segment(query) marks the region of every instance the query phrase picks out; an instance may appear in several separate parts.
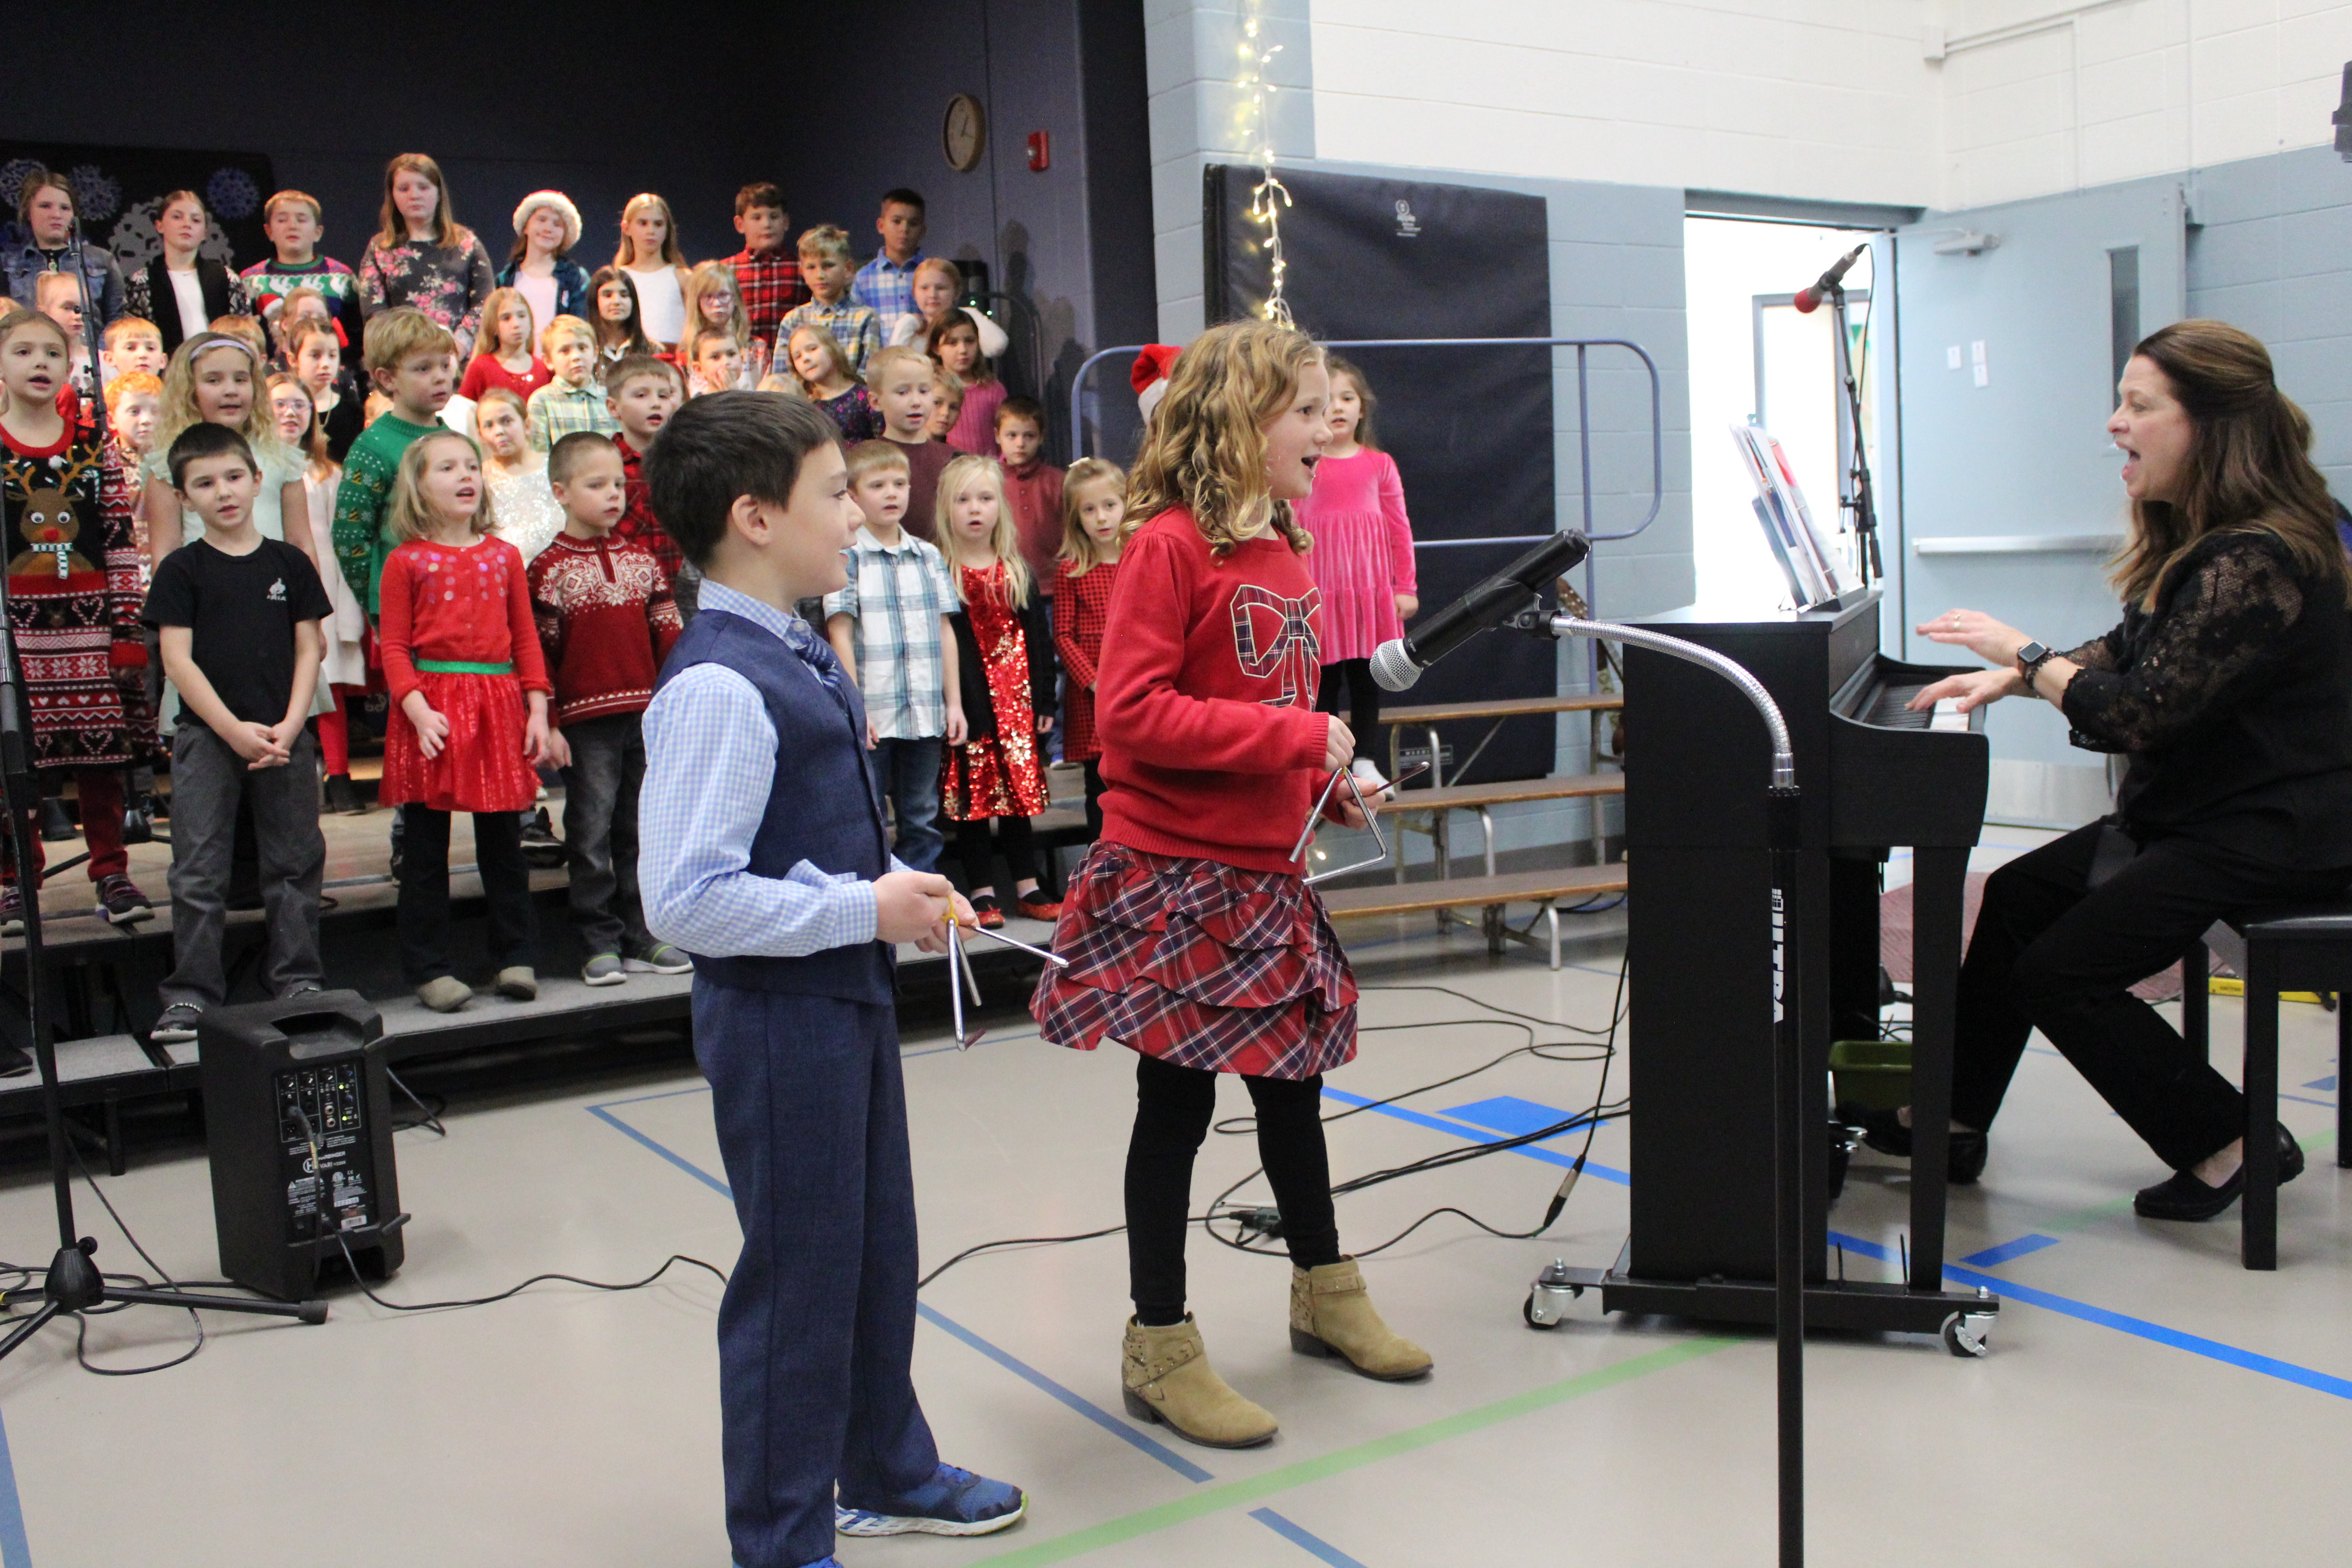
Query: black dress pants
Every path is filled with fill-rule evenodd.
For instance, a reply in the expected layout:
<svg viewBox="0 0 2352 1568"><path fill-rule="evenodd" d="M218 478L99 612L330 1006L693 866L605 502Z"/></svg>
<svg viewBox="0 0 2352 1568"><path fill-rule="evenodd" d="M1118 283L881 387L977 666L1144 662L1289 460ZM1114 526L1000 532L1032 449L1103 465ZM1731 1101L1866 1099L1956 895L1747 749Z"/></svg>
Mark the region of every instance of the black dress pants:
<svg viewBox="0 0 2352 1568"><path fill-rule="evenodd" d="M1139 1322L1169 1326L1182 1321L1186 1291L1185 1253L1194 1159L1213 1119L1218 1073L1171 1064L1138 1053L1138 1111L1126 1165L1125 1190L1131 1290ZM1255 1111L1260 1158L1274 1193L1289 1255L1297 1267L1311 1268L1340 1261L1320 1106L1321 1075L1298 1081L1244 1076Z"/></svg>
<svg viewBox="0 0 2352 1568"><path fill-rule="evenodd" d="M395 925L404 981L414 986L453 973L446 944L449 923L448 862L451 815L410 803L402 809L404 828ZM488 950L494 969L532 964L536 931L528 866L520 845L520 819L512 812L473 814L477 863L487 900Z"/></svg>
<svg viewBox="0 0 2352 1568"><path fill-rule="evenodd" d="M2347 870L2281 868L2179 837L2151 840L2094 889L2090 881L2105 826L2094 823L2011 862L1990 875L1958 981L1952 1116L1963 1125L1986 1130L1997 1114L2032 1029L2038 1028L2168 1167L2190 1168L2242 1135L2243 1097L2129 986L2166 968L2217 921L2263 902L2333 896L2347 885Z"/></svg>
<svg viewBox="0 0 2352 1568"><path fill-rule="evenodd" d="M1318 710L1337 715L1340 710L1340 692L1344 685L1348 699L1348 721L1355 741L1355 757L1375 759L1375 738L1379 730L1382 691L1371 677L1369 658L1352 658L1322 666L1316 707Z"/></svg>
<svg viewBox="0 0 2352 1568"><path fill-rule="evenodd" d="M1000 851L1011 878L1011 885L1000 891L1000 902L1010 902L1020 881L1037 879L1038 872L1030 818L1010 816L956 822L954 839L956 851L966 875L968 891L994 887L994 863Z"/></svg>

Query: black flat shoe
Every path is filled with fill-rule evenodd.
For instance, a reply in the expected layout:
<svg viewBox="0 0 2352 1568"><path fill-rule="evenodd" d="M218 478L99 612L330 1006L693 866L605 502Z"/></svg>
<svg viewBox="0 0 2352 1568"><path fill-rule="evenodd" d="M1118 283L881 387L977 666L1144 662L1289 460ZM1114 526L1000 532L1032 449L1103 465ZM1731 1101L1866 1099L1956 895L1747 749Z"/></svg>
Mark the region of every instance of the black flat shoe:
<svg viewBox="0 0 2352 1568"><path fill-rule="evenodd" d="M2243 1193L2244 1176L2242 1167L2218 1187L2209 1186L2189 1171L2179 1171L2164 1182L2138 1190L2134 1198L2134 1213L2143 1218L2182 1221L2206 1221L2224 1213Z"/></svg>
<svg viewBox="0 0 2352 1568"><path fill-rule="evenodd" d="M2210 1186L2185 1169L2166 1181L2137 1191L2134 1202L2135 1212L2139 1217L2202 1222L2221 1215L2242 1194L2246 1184L2243 1165L2219 1187ZM2282 1186L2303 1173L2306 1163L2303 1150L2284 1125L2278 1128L2278 1182Z"/></svg>
<svg viewBox="0 0 2352 1568"><path fill-rule="evenodd" d="M1980 1178L1989 1159L1989 1141L1986 1133L1955 1128L1948 1136L1947 1181L1951 1184L1972 1184ZM1871 1111L1864 1122L1865 1146L1884 1154L1906 1160L1912 1157L1912 1130L1901 1122L1896 1110Z"/></svg>

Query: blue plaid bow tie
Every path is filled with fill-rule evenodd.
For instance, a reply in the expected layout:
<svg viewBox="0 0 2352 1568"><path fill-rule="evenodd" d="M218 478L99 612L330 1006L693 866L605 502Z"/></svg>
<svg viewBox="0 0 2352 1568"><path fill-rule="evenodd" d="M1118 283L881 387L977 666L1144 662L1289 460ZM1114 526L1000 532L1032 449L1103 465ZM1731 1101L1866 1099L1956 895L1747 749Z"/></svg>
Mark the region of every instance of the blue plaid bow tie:
<svg viewBox="0 0 2352 1568"><path fill-rule="evenodd" d="M835 653L824 639L817 637L805 622L795 617L788 623L786 639L791 649L816 676L839 704L846 710L847 703L842 682L842 669Z"/></svg>

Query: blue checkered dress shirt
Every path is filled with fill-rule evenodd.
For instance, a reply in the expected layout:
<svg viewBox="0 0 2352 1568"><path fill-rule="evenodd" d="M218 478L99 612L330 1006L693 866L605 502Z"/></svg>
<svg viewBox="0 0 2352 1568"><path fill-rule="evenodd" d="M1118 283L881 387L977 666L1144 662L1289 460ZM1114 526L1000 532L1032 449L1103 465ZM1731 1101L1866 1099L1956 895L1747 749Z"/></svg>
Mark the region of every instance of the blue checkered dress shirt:
<svg viewBox="0 0 2352 1568"><path fill-rule="evenodd" d="M761 697L743 677L718 664L688 668L661 688L643 717L647 762L639 803L639 879L646 923L657 936L692 953L793 957L876 940L877 909L872 885L848 873L828 875L803 858L782 879L756 876L748 870L751 850L772 790L778 739ZM772 632L840 702L842 670L832 651L799 617L707 578L700 587L699 611L734 614ZM893 856L890 869L908 869Z"/></svg>
<svg viewBox="0 0 2352 1568"><path fill-rule="evenodd" d="M899 316L917 312L912 292L912 278L923 257L919 251L903 268L891 261L887 252L880 252L857 270L853 280L851 299L876 310L886 323Z"/></svg>

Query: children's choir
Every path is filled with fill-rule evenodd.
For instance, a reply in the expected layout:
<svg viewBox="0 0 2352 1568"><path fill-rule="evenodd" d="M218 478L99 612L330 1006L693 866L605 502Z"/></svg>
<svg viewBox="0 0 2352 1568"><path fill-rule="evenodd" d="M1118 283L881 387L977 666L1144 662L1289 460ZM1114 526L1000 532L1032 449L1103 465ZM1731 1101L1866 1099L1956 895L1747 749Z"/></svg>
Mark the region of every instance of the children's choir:
<svg viewBox="0 0 2352 1568"><path fill-rule="evenodd" d="M391 159L373 226L343 221L355 265L326 254L331 215L306 191L278 190L261 210L269 253L237 267L197 192L171 192L156 210L160 254L127 277L101 245L79 245L71 185L37 172L0 246L10 300L0 331L9 584L49 794L77 797L104 916L123 926L152 916L121 847L124 770L139 770L131 811L166 809L145 791L155 766L171 772L177 968L157 1039L184 1039L222 995L218 954L228 838L241 812L258 815L273 992L318 984L318 814L371 810L351 765L354 710L381 708L405 973L429 1006L467 1005L445 935L448 815L472 813L488 901L495 990L520 997L536 989L525 855L535 844L564 856L592 984L688 966L646 931L635 880L640 715L700 583L656 513L644 472L647 447L686 400L726 390L782 390L815 405L840 436L861 515L846 588L807 605L866 700L869 754L903 861L930 870L953 837L982 920L1053 915L1028 838L1066 708L1097 815L1087 707L1120 530L1118 469L1094 462L1077 491L1042 456L1046 414L996 378L1006 334L972 306L954 262L924 253L924 199L908 188L887 192L873 226L882 248L862 265L841 225L793 229L781 187L751 182L734 203L740 252L695 263L661 195L640 193L621 212L618 254L593 272L577 258L582 215L562 191L535 191L516 206L503 265L458 217L447 179L428 155ZM535 805L561 776L566 833L558 847ZM22 925L12 854L0 918ZM1059 627L1050 613L1057 591L1084 609ZM996 898L996 854L1012 879Z"/></svg>

